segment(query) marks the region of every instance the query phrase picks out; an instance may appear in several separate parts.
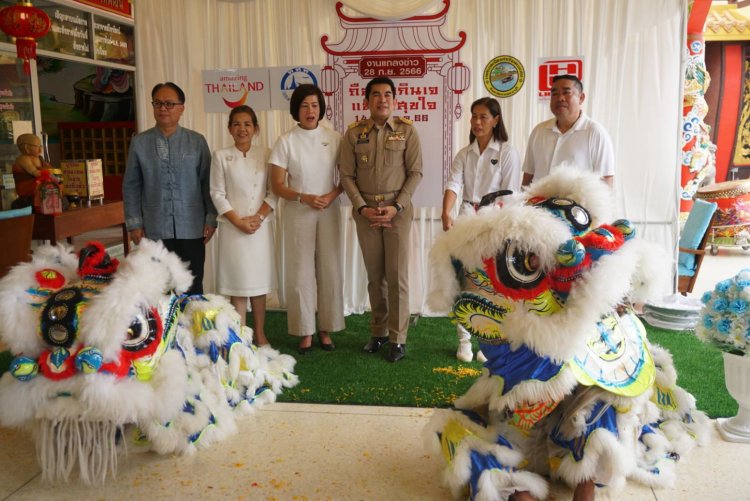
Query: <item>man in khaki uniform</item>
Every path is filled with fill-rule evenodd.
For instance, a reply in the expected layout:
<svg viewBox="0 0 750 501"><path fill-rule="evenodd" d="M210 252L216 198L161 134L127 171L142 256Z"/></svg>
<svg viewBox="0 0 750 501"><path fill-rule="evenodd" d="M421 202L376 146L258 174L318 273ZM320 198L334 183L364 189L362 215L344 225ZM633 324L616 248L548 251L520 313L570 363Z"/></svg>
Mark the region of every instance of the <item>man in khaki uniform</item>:
<svg viewBox="0 0 750 501"><path fill-rule="evenodd" d="M368 290L372 313L372 338L363 348L365 352L374 353L390 341L390 349L386 357L387 361L396 362L404 357L409 318L409 290L408 267L410 234L413 212L411 199L422 176L422 158L419 138L410 120L390 116L396 102L394 82L388 78L378 76L366 85L365 104L370 110L371 117L351 124L343 137L339 158L341 183L353 205L353 215L368 277Z"/></svg>

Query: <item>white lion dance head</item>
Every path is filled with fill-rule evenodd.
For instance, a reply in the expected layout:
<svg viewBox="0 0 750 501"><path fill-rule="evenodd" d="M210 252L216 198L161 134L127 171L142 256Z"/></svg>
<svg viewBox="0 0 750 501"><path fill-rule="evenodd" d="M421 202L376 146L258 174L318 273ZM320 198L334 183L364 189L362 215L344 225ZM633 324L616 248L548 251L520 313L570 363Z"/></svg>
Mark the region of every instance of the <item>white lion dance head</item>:
<svg viewBox="0 0 750 501"><path fill-rule="evenodd" d="M526 491L539 498L547 495L545 476L562 479L573 486L585 480L618 488L630 476L655 484L668 482L675 448L664 436L665 422L672 418L690 429L701 418L688 394L676 386L668 353L650 348L643 326L627 304L664 289L660 279L670 267L658 259L658 249L636 238L634 226L627 220L609 221L611 190L594 175L571 168L558 168L510 203L458 219L453 228L438 239L430 255L435 280L429 300L433 311L451 310L456 323L478 339L486 360L483 376L454 405L455 409L438 412L429 428L430 439L447 460L445 480L455 493L485 499L503 499L517 491ZM682 397L680 411L670 406Z"/></svg>
<svg viewBox="0 0 750 501"><path fill-rule="evenodd" d="M33 430L44 478L48 480L67 480L76 467L84 483L100 483L116 471L118 451L127 447L150 448L160 453L183 453L207 446L236 430L235 413L249 410L255 405L274 400L282 388L295 385L294 359L267 348L252 346L252 330L240 326L238 314L222 296L180 296L193 280L183 263L159 243L145 240L122 264L108 256L101 244L92 241L76 257L62 246L37 248L31 263L18 264L0 283L0 337L15 357L0 381L0 425Z"/></svg>

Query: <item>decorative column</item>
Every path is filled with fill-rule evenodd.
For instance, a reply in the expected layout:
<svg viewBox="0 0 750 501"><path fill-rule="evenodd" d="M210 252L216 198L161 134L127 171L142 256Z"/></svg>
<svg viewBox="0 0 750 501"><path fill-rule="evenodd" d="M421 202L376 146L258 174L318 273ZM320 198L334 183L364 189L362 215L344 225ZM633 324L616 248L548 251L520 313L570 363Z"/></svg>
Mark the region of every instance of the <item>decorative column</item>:
<svg viewBox="0 0 750 501"><path fill-rule="evenodd" d="M708 106L705 99L705 93L710 83L710 77L705 66L705 44L703 36L704 25L709 12L712 0L692 0L689 5L689 13L687 31L687 60L684 83L682 137L681 185L680 202L680 218L684 223L693 204L693 197L704 179L715 170L715 148L710 139L709 128L704 119L708 111Z"/></svg>

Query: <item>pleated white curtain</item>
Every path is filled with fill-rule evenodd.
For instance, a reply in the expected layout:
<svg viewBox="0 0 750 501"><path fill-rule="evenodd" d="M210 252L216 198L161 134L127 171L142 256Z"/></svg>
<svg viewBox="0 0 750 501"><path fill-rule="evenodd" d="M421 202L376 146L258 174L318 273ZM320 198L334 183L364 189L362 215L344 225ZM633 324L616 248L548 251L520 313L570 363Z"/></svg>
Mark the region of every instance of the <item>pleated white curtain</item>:
<svg viewBox="0 0 750 501"><path fill-rule="evenodd" d="M449 38L456 38L460 30L469 37L459 57L471 70L471 86L463 95L464 116L455 124L455 152L468 142L468 108L474 99L488 95L482 84L482 71L491 58L505 54L518 58L526 68L526 83L520 93L500 101L512 144L524 155L528 135L536 123L551 117L547 103L538 101L535 92L539 57L584 56L585 111L609 130L614 143L616 159L615 201L619 215L635 221L641 236L661 244L667 252L674 253L676 232L682 69L686 0L453 0L442 32ZM182 86L188 96L182 124L205 135L212 150L232 143L226 128L227 114L203 113L201 70L292 65L325 65L326 57L319 40L326 33L330 40L340 40L343 34L335 10L336 0L253 0L229 2L218 0L135 0L137 63L136 75L138 123L142 130L154 125L148 96L154 83L170 80ZM429 286L428 251L440 231L440 200L435 200L435 208L417 209L413 231L413 251L410 259L412 312L426 314L425 299ZM347 314L369 310L364 269L352 218L345 207L345 226L341 244L345 255L345 307ZM272 147L277 137L295 124L286 111L259 112L261 133L257 144ZM206 289L214 290L212 265L217 258L214 247L209 248ZM277 249L280 285L283 281L282 259L285 244L279 239ZM347 7L359 2L376 8L391 2L348 0ZM420 0L434 10L434 2Z"/></svg>

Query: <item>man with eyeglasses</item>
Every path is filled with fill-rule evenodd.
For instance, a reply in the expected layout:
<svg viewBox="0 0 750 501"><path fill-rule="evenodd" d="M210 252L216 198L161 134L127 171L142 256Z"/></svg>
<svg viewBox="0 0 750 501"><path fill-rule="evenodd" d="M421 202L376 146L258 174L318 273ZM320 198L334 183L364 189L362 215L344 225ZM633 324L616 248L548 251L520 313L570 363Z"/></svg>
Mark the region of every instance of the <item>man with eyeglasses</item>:
<svg viewBox="0 0 750 501"><path fill-rule="evenodd" d="M171 82L157 84L151 92L155 126L135 136L130 146L123 183L126 226L132 241L137 245L143 237L162 241L167 249L177 254L182 260L187 262L194 279L188 294L201 294L205 256L205 245L211 238L216 228L216 211L209 194L209 172L211 160L210 150L203 135L180 126L179 121L184 111L185 95L181 88Z"/></svg>
<svg viewBox="0 0 750 501"><path fill-rule="evenodd" d="M614 153L611 139L604 127L587 116L581 108L585 98L581 81L575 75L559 75L553 78L550 102L550 108L555 118L538 124L530 135L524 160L522 185L527 186L534 178L538 179L549 174L551 168L563 164L583 170L590 170L599 174L602 180L611 187L614 179Z"/></svg>

